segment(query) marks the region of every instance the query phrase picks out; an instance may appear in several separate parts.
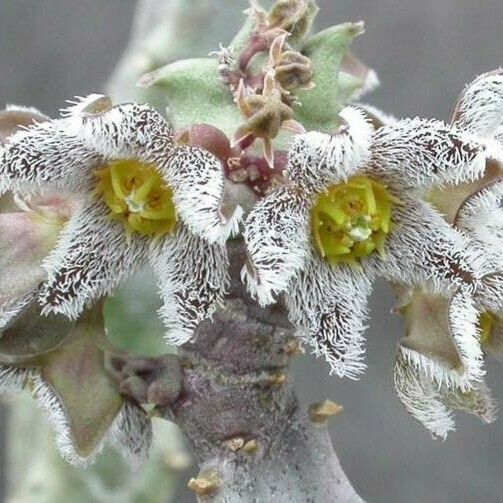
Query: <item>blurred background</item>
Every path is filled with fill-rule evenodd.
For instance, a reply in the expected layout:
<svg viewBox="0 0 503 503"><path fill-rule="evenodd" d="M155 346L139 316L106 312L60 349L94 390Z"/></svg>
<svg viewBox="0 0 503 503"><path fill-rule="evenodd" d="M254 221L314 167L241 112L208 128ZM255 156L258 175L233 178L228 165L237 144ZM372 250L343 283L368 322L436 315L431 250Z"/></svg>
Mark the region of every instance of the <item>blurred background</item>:
<svg viewBox="0 0 503 503"><path fill-rule="evenodd" d="M503 500L503 419L487 426L468 416L458 416L457 429L444 443L430 439L429 434L405 413L392 391L392 360L395 346L402 332L401 320L389 313L394 299L385 285L379 284L374 292L367 348L368 372L359 382L344 381L328 376L323 362L307 356L297 359L294 366L300 397L306 403L330 398L344 405L345 411L331 423L331 433L338 454L350 480L364 499L375 502L428 502L445 503L497 502ZM499 0L373 0L317 0L321 8L320 28L336 23L364 19L368 31L354 43L353 49L363 61L378 71L382 86L365 100L397 116L422 116L448 119L454 100L464 85L478 74L503 65L503 2ZM0 103L32 105L54 115L69 97L102 89L127 42L135 6L135 0L48 0L42 1L0 0ZM488 366L488 382L503 404L503 367L492 361ZM195 501L184 485L191 473L183 473L176 502ZM229 26L229 36L235 27ZM0 419L5 424L5 413Z"/></svg>

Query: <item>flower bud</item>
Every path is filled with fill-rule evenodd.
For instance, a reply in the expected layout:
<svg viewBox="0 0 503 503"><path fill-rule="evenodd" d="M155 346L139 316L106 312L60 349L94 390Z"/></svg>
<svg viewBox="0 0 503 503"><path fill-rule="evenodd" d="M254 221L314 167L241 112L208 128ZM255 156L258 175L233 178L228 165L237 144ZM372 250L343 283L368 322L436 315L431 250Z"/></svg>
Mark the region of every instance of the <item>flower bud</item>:
<svg viewBox="0 0 503 503"><path fill-rule="evenodd" d="M269 23L271 27L279 27L291 33L294 38L302 38L308 34L311 29L314 20L318 11L318 9L314 1L310 0L278 0L269 12Z"/></svg>
<svg viewBox="0 0 503 503"><path fill-rule="evenodd" d="M300 88L307 89L312 86L312 79L314 74L314 70L310 60L305 56L298 52L294 51L284 51L279 57L275 67L276 72L275 77L276 79L283 88L288 91L292 91Z"/></svg>
<svg viewBox="0 0 503 503"><path fill-rule="evenodd" d="M180 131L176 136L176 142L179 144L190 145L202 148L208 151L224 162L234 154L231 148L229 139L221 130L214 126L209 124L194 124Z"/></svg>

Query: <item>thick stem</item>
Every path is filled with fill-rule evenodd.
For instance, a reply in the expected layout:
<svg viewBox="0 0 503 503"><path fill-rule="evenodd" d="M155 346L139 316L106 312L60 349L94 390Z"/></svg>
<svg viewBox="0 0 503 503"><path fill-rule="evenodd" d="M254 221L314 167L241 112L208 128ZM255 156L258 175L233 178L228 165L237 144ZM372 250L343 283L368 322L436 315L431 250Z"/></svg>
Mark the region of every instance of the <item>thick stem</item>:
<svg viewBox="0 0 503 503"><path fill-rule="evenodd" d="M233 283L227 305L212 321L199 326L195 343L185 345L180 351L183 361L182 392L176 401L164 411L166 417L178 423L193 443L200 462L201 474L189 483L201 501L246 503L260 501L296 502L362 502L344 474L333 448L326 428L322 423L311 420L307 411L301 409L297 400L288 362L297 346L283 308L260 309L244 292L239 279L239 273L244 257L242 246L237 245L231 258ZM132 99L148 102L161 108L165 101L156 89L140 90L133 86L142 74L181 57L205 55L220 42L227 43L222 37L231 33L243 19L241 12L247 5L246 1L226 0L141 0L138 5L135 28L130 44L109 85L110 94L117 102Z"/></svg>
<svg viewBox="0 0 503 503"><path fill-rule="evenodd" d="M303 501L358 502L362 501L350 484L342 469L332 446L325 422L299 406L288 362L299 347L287 322L283 308L258 309L239 284L238 272L243 256L241 245L233 245L238 250L231 255L234 272L230 298L222 311L199 327L195 342L184 346L181 351L183 366L183 392L166 413L167 417L176 421L194 444L202 472L188 484L197 494L200 501L223 502L253 502L258 501L299 502Z"/></svg>

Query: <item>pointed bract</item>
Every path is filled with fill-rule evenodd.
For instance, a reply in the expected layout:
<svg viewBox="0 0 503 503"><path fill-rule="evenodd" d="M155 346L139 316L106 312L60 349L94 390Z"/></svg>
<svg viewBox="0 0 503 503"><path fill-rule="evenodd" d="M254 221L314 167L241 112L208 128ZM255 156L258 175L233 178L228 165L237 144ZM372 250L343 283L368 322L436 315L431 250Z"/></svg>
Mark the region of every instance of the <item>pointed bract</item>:
<svg viewBox="0 0 503 503"><path fill-rule="evenodd" d="M489 138L494 137L500 127L503 126L503 69L499 69L494 71L483 74L479 76L466 86L459 98L454 110L452 121L459 128L483 138Z"/></svg>

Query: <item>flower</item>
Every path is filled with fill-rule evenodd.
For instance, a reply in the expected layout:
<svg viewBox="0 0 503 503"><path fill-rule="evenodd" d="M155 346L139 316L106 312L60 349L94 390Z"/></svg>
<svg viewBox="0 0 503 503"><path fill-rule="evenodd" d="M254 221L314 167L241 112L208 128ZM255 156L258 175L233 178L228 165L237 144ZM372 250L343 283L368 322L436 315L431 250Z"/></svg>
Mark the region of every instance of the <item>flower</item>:
<svg viewBox="0 0 503 503"><path fill-rule="evenodd" d="M214 311L223 298L228 280L225 240L237 227L242 211L238 208L228 217L221 212L224 178L221 162L204 149L174 144L172 129L160 114L148 106L130 103L111 107L110 99L101 95L90 95L71 104L61 119L38 123L12 136L0 155L0 195L8 190L25 195L42 190L67 190L78 196L78 205L59 237L58 243L43 263L47 276L40 289L38 298L44 313L61 313L73 319L98 298L108 294L142 264L149 261L158 277L160 294L165 302L160 312L167 326L167 338L174 343L182 343L189 339L195 326Z"/></svg>
<svg viewBox="0 0 503 503"><path fill-rule="evenodd" d="M484 381L483 356L480 341L482 324L482 334L490 329L487 322L481 323L481 317L476 304L470 296L460 290L451 298L417 288L411 292L408 304L401 308L406 320L406 335L400 342L395 356L394 371L394 384L396 394L409 413L429 430L434 437L445 439L449 431L454 430L455 426L451 411L458 409L475 415L485 422L491 422L495 419L496 405Z"/></svg>
<svg viewBox="0 0 503 503"><path fill-rule="evenodd" d="M458 291L455 295L433 293L425 285L406 291L401 311L406 318L407 334L400 342L395 359L395 391L407 410L436 437L443 438L455 427L452 412L457 409L476 415L488 423L495 419L496 406L484 381L484 350L499 354L503 318L503 214L500 207L503 194L501 161L488 159L480 177L473 181L455 186L437 188L428 194L429 201L444 215L445 220L472 240L472 246L484 251L491 270L481 278L474 293L469 296ZM503 123L503 76L500 70L481 75L465 88L458 101L453 116L453 124L468 133L483 136L495 155L499 153L498 135Z"/></svg>
<svg viewBox="0 0 503 503"><path fill-rule="evenodd" d="M286 171L287 183L261 200L246 218L244 235L250 259L242 273L250 291L262 305L273 303L276 294L283 293L290 317L300 336L310 343L316 355L324 355L334 374L355 378L364 368L362 333L365 327L367 300L374 277L381 276L390 281L412 285L428 282L438 289L456 291L463 286L470 292L490 268L484 253L472 245L465 235L452 228L433 207L420 196L421 191L438 185L475 179L483 172L490 149L486 143L456 128L435 120L409 119L393 122L374 131L359 108L346 107L340 114L343 125L334 135L311 132L297 136L289 153L289 161Z"/></svg>
<svg viewBox="0 0 503 503"><path fill-rule="evenodd" d="M152 431L151 421L145 411L136 401L123 397L112 381L105 367L105 354L101 346L106 337L100 305L85 313L76 323L60 315L41 316L39 306L33 301L25 312L15 318L0 332L0 394L18 393L23 390L30 392L40 408L46 412L55 434L56 445L64 458L73 465L84 466L92 462L105 446L110 445L117 449L133 467L146 459L151 441Z"/></svg>

